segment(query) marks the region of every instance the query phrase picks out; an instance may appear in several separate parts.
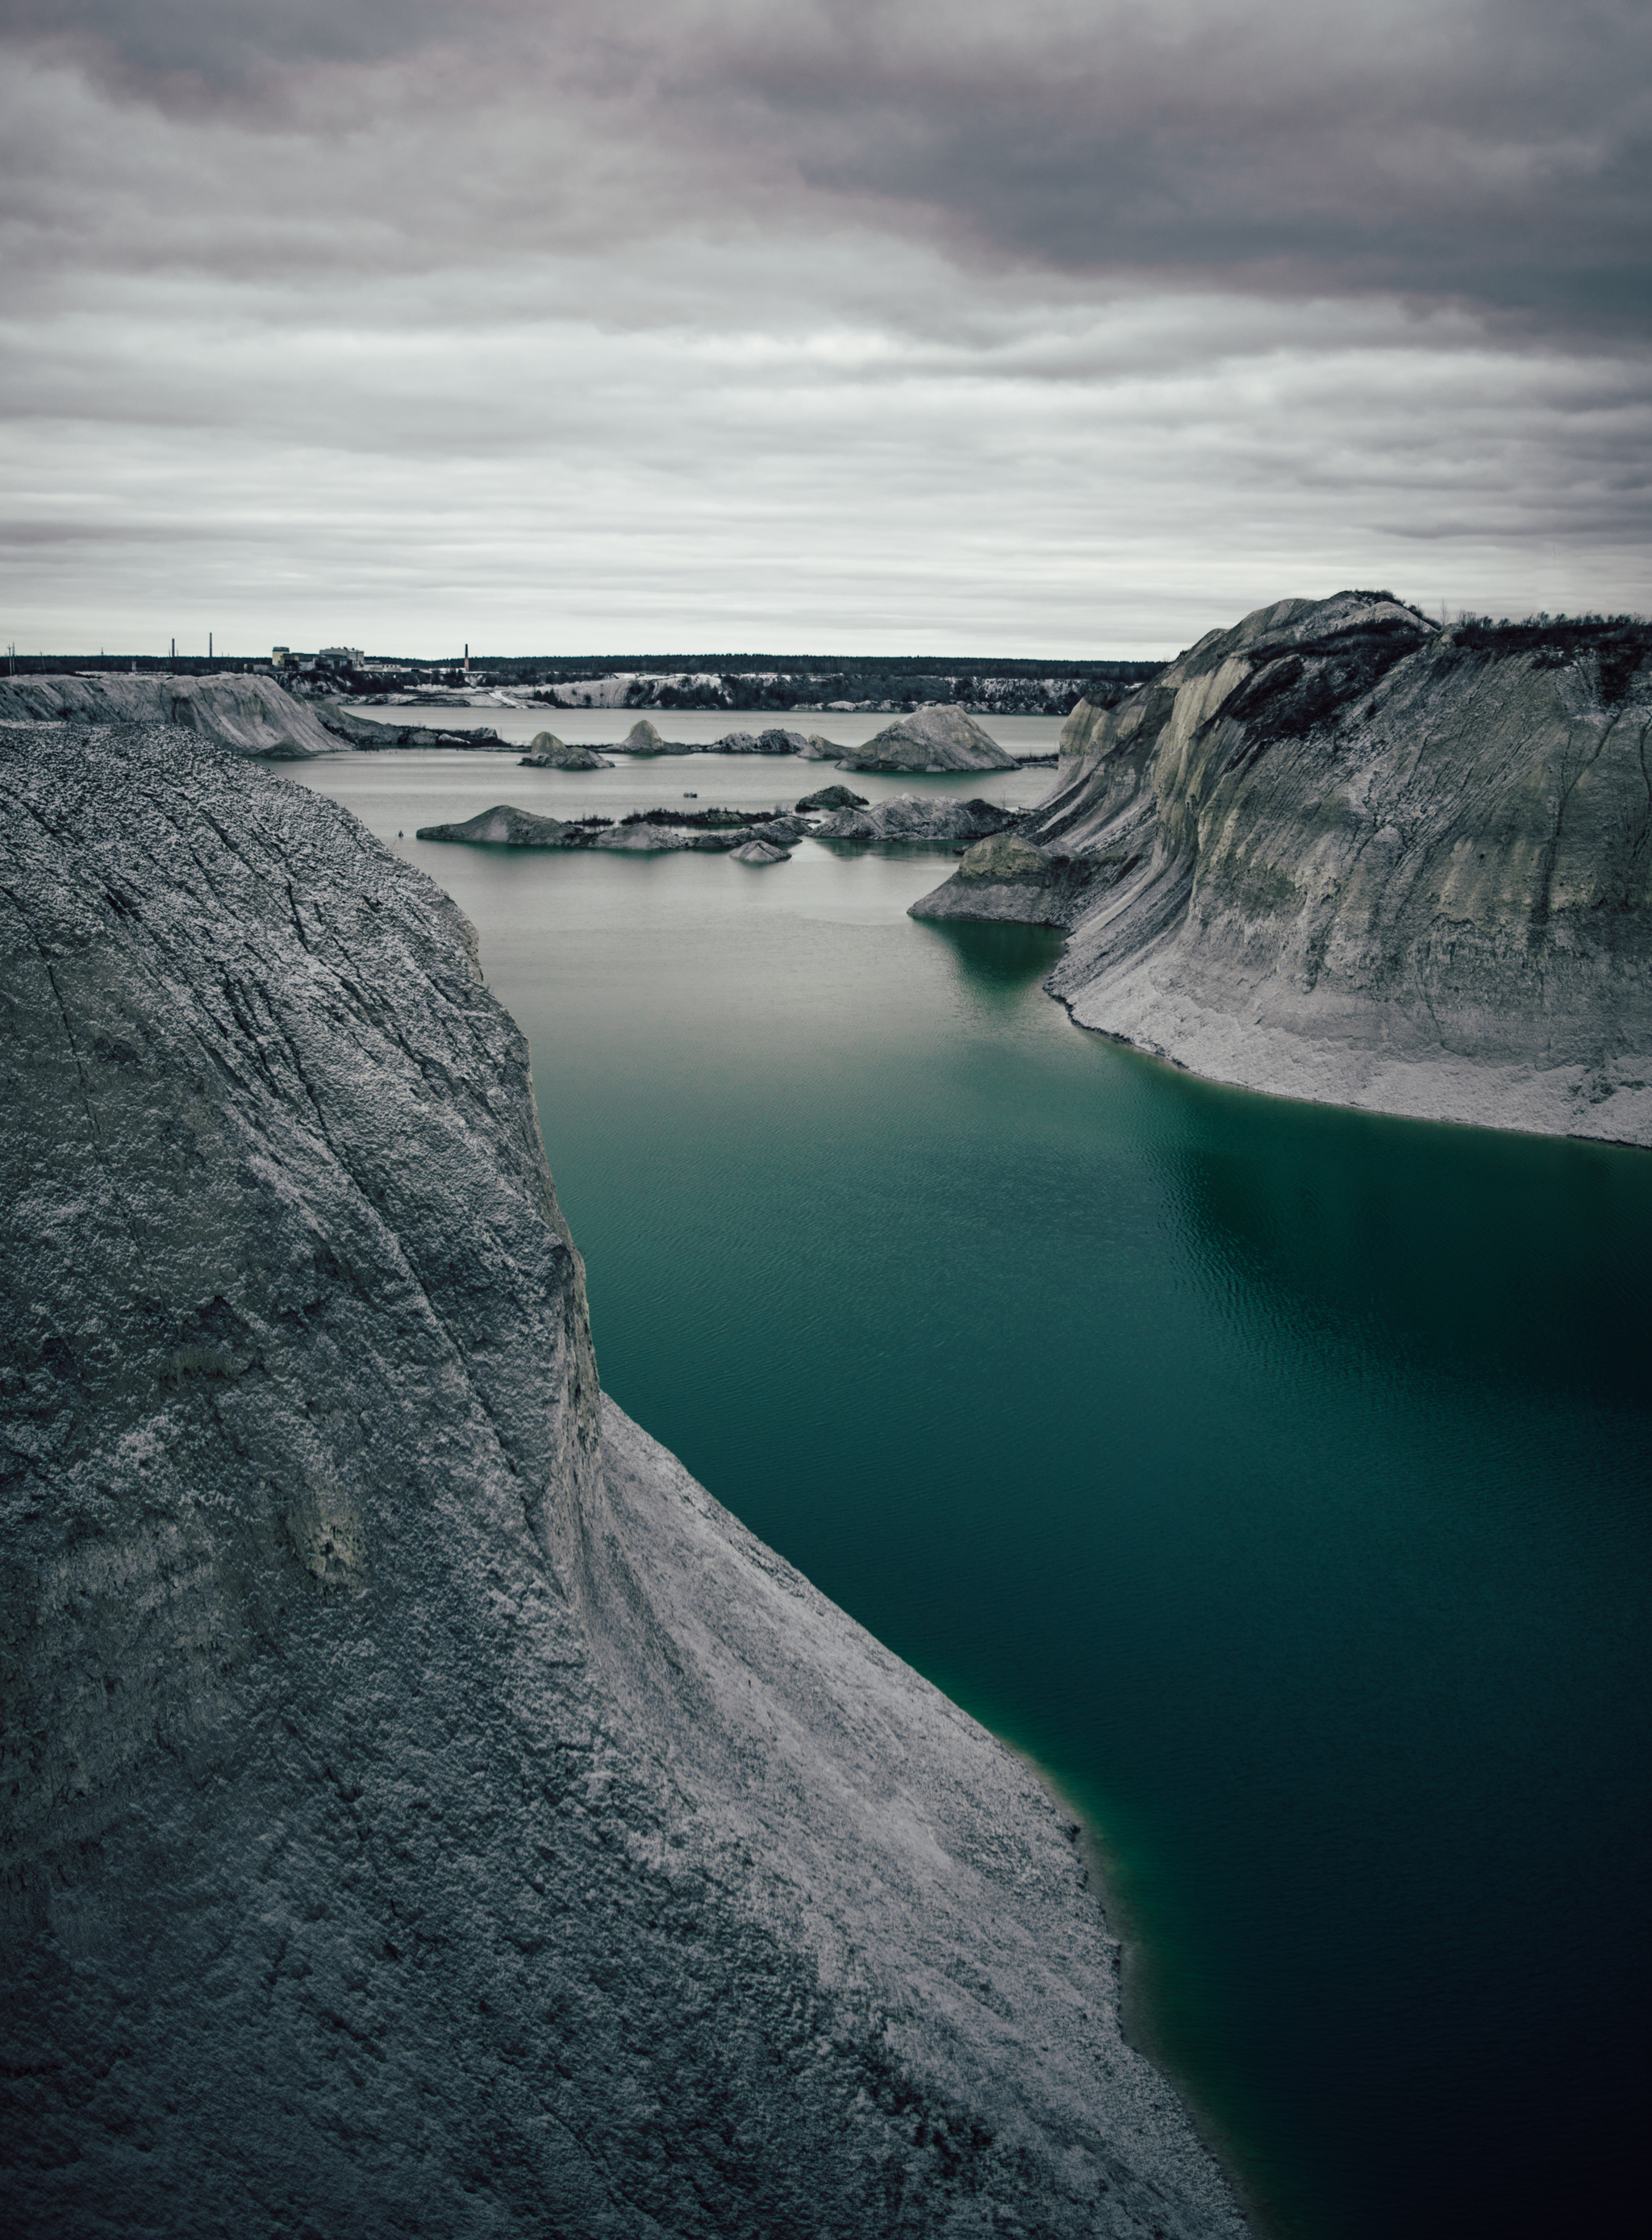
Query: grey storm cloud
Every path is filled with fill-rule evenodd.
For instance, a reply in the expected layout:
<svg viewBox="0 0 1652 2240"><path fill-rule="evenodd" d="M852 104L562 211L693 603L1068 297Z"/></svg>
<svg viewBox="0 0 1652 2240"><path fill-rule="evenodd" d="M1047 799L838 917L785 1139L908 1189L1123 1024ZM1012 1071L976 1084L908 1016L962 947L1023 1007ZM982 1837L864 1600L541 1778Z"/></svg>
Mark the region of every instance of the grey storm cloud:
<svg viewBox="0 0 1652 2240"><path fill-rule="evenodd" d="M376 62L409 52L463 29L463 13L449 0L5 0L0 10L0 30L22 42L77 56L134 89L177 100L245 90L295 65Z"/></svg>
<svg viewBox="0 0 1652 2240"><path fill-rule="evenodd" d="M422 62L467 103L543 101L549 127L537 159L553 203L560 155L603 135L629 152L631 191L615 180L596 217L625 232L650 205L648 178L669 177L664 207L679 217L687 196L709 216L816 201L854 207L890 230L940 240L958 260L1237 286L1274 295L1374 291L1466 302L1532 324L1642 329L1652 314L1652 14L1637 0L1485 0L1475 7L1384 0L1355 12L1287 0L1237 9L1219 0L1146 7L1039 0L1017 10L922 0L595 6L538 0L5 0L0 19L12 37L79 59L128 93L180 110L300 117L328 75Z"/></svg>
<svg viewBox="0 0 1652 2240"><path fill-rule="evenodd" d="M1356 12L1289 0L0 0L0 611L20 643L165 643L182 616L259 643L823 643L1162 653L1282 592L1382 582L1432 603L1638 606L1649 596L1647 6L1378 0Z"/></svg>

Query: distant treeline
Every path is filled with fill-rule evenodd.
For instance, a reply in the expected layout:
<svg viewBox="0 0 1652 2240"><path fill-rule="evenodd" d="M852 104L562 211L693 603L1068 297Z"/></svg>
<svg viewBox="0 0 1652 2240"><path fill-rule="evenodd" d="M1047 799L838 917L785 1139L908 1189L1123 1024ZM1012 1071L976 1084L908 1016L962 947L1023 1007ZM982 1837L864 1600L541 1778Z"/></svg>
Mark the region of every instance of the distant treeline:
<svg viewBox="0 0 1652 2240"><path fill-rule="evenodd" d="M570 657L471 657L471 667L538 682L563 683L591 681L616 674L780 675L806 677L821 682L862 677L966 678L977 676L1023 679L1100 677L1132 683L1156 676L1163 662L1082 658L1012 659L987 657L848 656L806 656L754 653Z"/></svg>
<svg viewBox="0 0 1652 2240"><path fill-rule="evenodd" d="M1164 664L1156 661L865 656L684 655L558 657L471 655L470 670L516 682L560 683L595 681L616 674L789 675L821 680L911 677L1096 678L1134 683L1155 676ZM270 656L166 656L97 653L18 654L14 657L17 674L54 674L74 671L197 674L264 670L271 666ZM371 661L419 672L463 672L460 657L398 657L375 653Z"/></svg>
<svg viewBox="0 0 1652 2240"><path fill-rule="evenodd" d="M785 711L842 703L898 712L928 702L948 702L983 714L1065 716L1082 697L1096 705L1113 705L1157 673L1162 663L1118 659L1073 660L906 656L665 655L565 657L472 655L468 664L371 655L363 668L286 670L282 680L296 693L374 695L430 687L538 690L551 705L571 705L579 687L599 687L623 678L623 696L609 693L594 703L643 710ZM19 674L74 670L198 675L210 671L268 670L268 659L135 657L100 655L16 657Z"/></svg>
<svg viewBox="0 0 1652 2240"><path fill-rule="evenodd" d="M0 648L0 674L54 675L81 672L151 675L212 675L269 671L271 667L270 657L216 655L209 657L59 653L10 656Z"/></svg>

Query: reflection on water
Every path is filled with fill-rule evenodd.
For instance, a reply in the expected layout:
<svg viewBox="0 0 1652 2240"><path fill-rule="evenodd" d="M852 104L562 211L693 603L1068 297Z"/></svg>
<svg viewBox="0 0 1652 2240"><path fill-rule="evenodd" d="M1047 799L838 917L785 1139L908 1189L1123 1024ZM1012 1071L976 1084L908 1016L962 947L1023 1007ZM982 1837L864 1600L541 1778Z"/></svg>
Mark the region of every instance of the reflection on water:
<svg viewBox="0 0 1652 2240"><path fill-rule="evenodd" d="M1014 925L913 920L914 938L935 942L940 970L947 976L953 1003L960 1009L990 1018L997 1030L1012 1033L1028 1010L1027 997L1050 972L1060 957L1063 937L1049 930ZM937 884L951 868L937 865Z"/></svg>
<svg viewBox="0 0 1652 2240"><path fill-rule="evenodd" d="M1148 2034L1177 2071L1216 2070L1218 2115L1271 2149L1250 2175L1284 2231L1563 2230L1583 2197L1605 2210L1630 2197L1649 1968L1632 1894L1646 1854L1647 1500L1652 1428L1644 1270L1652 1258L1652 1163L1637 1153L1296 1108L1183 1080L1174 1084L1182 1126L1156 1157L1190 1268L1222 1332L1208 1336L1198 1408L1224 1420L1235 1443L1210 1466L1188 1562L1217 1564L1176 1690L1203 1743L1171 1808L1182 1831L1167 1852L1164 1819L1116 1865L1145 1948L1142 1990ZM1395 2143L1424 2210L1401 2215ZM1187 1946L1169 1912L1203 1923L1203 1950Z"/></svg>
<svg viewBox="0 0 1652 2240"><path fill-rule="evenodd" d="M1221 2135L1275 2231L1322 2240L1606 2229L1634 2142L1648 1951L1639 1884L1646 1833L1647 1306L1652 1161L1640 1155L1378 1120L1220 1090L1077 1031L1039 989L1058 944L1026 930L919 924L903 915L945 862L802 845L789 864L753 874L721 858L536 857L403 843L477 923L490 982L525 1027L558 1191L585 1256L603 1383L734 1510L879 1635L1055 1773L1100 1826L1135 1946L1137 2021ZM302 770L384 833L470 813L500 792L430 756L355 757Z"/></svg>
<svg viewBox="0 0 1652 2240"><path fill-rule="evenodd" d="M1183 1089L1191 1130L1167 1162L1169 1192L1215 1295L1276 1298L1280 1310L1349 1344L1369 1342L1416 1371L1595 1396L1606 1403L1638 1407L1646 1379L1646 1276L1652 1231L1645 1154L1605 1144L1569 1143L1297 1107L1189 1080Z"/></svg>

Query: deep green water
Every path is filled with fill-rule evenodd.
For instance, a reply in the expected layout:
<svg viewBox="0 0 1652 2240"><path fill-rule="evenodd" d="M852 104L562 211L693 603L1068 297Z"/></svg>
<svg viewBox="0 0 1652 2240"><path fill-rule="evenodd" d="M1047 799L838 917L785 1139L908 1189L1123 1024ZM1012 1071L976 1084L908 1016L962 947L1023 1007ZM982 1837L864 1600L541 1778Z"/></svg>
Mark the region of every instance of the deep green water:
<svg viewBox="0 0 1652 2240"><path fill-rule="evenodd" d="M1102 1834L1139 2037L1182 2082L1274 2233L1316 2240L1618 2230L1639 2192L1649 1997L1647 1657L1652 1155L1341 1114L1211 1088L1079 1033L1040 990L1055 938L1016 929L926 927L903 916L949 862L813 847L768 870L702 857L539 857L415 844L413 827L506 800L539 810L792 797L836 774L716 758L565 776L458 754L350 757L294 773L345 803L450 889L478 924L490 982L530 1036L543 1123L561 1198L585 1256L603 1383L743 1518L901 1653L1049 1770ZM1036 798L1042 772L983 789Z"/></svg>

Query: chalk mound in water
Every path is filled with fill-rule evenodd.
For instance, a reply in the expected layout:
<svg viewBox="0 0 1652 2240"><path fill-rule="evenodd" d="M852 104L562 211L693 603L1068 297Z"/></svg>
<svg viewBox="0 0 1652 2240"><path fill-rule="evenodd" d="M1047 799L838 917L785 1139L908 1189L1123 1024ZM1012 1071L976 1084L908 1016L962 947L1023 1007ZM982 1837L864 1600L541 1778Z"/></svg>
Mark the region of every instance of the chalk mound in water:
<svg viewBox="0 0 1652 2240"><path fill-rule="evenodd" d="M570 844L570 836L576 829L563 821L537 815L500 803L462 823L434 825L416 830L417 840L516 847L559 847Z"/></svg>
<svg viewBox="0 0 1652 2240"><path fill-rule="evenodd" d="M925 772L963 770L1009 770L1018 765L963 709L938 703L921 708L884 729L860 748L843 757L846 767L855 770Z"/></svg>
<svg viewBox="0 0 1652 2240"><path fill-rule="evenodd" d="M575 770L610 770L615 765L591 748L582 745L568 745L549 731L542 731L534 737L519 766Z"/></svg>
<svg viewBox="0 0 1652 2240"><path fill-rule="evenodd" d="M816 830L816 838L887 843L970 843L997 832L1016 821L1016 813L978 798L961 802L949 796L928 799L903 794L865 808L840 810L824 818Z"/></svg>

